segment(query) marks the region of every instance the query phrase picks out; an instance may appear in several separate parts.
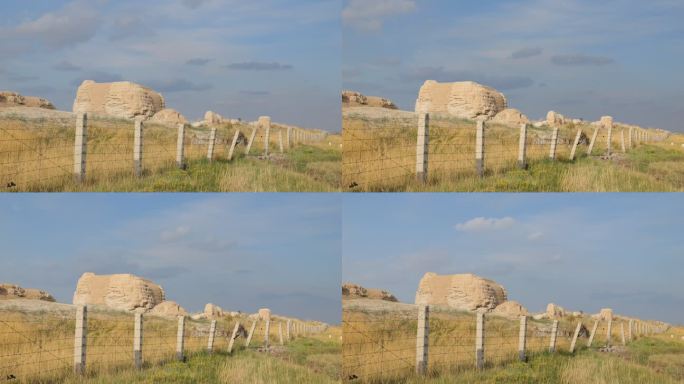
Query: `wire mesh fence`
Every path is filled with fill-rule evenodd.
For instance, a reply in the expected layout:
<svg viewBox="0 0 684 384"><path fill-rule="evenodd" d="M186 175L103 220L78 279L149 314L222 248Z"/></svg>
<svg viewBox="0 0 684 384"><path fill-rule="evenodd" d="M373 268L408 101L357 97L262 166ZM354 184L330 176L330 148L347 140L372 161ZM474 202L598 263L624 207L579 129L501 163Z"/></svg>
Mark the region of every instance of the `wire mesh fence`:
<svg viewBox="0 0 684 384"><path fill-rule="evenodd" d="M478 137L478 122L439 115L404 114L399 117L389 118L367 118L360 115L346 116L343 123L343 185L347 190L372 191L389 191L405 189L408 184L424 182L418 175L424 167L427 171L426 182L436 184L441 182L503 174L522 167L544 161L569 161L588 156L603 156L611 153L626 152L649 137L650 142L656 140L663 135L638 135L635 130L622 125L602 126L586 123L570 123L555 127L544 125L525 125L525 129L492 122L485 122L480 141ZM426 144L422 145L423 134Z"/></svg>

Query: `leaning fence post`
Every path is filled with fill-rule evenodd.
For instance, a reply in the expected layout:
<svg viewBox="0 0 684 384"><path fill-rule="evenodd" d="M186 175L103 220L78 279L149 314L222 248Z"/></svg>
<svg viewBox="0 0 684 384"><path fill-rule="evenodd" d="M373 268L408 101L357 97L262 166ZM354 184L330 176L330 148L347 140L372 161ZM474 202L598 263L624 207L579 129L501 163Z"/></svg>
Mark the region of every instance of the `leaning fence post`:
<svg viewBox="0 0 684 384"><path fill-rule="evenodd" d="M286 331L286 338L288 342L291 340L291 320L289 319L287 320Z"/></svg>
<svg viewBox="0 0 684 384"><path fill-rule="evenodd" d="M419 307L417 323L416 352L416 373L419 375L425 375L427 371L428 363L429 339L429 306L423 305Z"/></svg>
<svg viewBox="0 0 684 384"><path fill-rule="evenodd" d="M558 320L554 320L552 327L551 335L550 339L549 352L553 353L556 349L556 345L558 330L558 326L559 322Z"/></svg>
<svg viewBox="0 0 684 384"><path fill-rule="evenodd" d="M269 345L270 327L270 319L266 319L265 329L264 344L265 347L268 348L270 344Z"/></svg>
<svg viewBox="0 0 684 384"><path fill-rule="evenodd" d="M520 318L519 341L518 350L519 360L523 362L527 361L526 356L526 346L527 324L527 316L523 315Z"/></svg>
<svg viewBox="0 0 684 384"><path fill-rule="evenodd" d="M485 318L483 312L478 312L476 318L476 342L475 346L476 352L476 367L480 370L484 368L484 355L485 323Z"/></svg>
<svg viewBox="0 0 684 384"><path fill-rule="evenodd" d="M213 352L213 348L216 330L216 320L212 320L211 323L208 338L207 346L207 350L210 354L211 353Z"/></svg>
<svg viewBox="0 0 684 384"><path fill-rule="evenodd" d="M427 181L429 146L429 114L425 113L419 113L418 118L417 143L416 150L416 175L418 182L423 183Z"/></svg>
<svg viewBox="0 0 684 384"><path fill-rule="evenodd" d="M526 157L526 153L527 131L527 123L522 123L520 127L519 141L518 164L519 169L527 169Z"/></svg>
<svg viewBox="0 0 684 384"><path fill-rule="evenodd" d="M186 125L182 123L178 125L177 146L176 161L178 168L185 169L185 155L184 151L185 135L185 127Z"/></svg>
<svg viewBox="0 0 684 384"><path fill-rule="evenodd" d="M77 114L75 134L74 151L74 177L77 183L84 182L86 170L87 146L87 124L88 118L86 113Z"/></svg>
<svg viewBox="0 0 684 384"><path fill-rule="evenodd" d="M570 353L574 353L576 345L577 340L579 336L580 330L581 332L582 323L583 322L579 321L574 332L569 351Z"/></svg>
<svg viewBox="0 0 684 384"><path fill-rule="evenodd" d="M249 347L249 345L251 342L251 340L255 330L257 322L257 320L254 320L251 327L249 332L245 343L245 347Z"/></svg>
<svg viewBox="0 0 684 384"><path fill-rule="evenodd" d="M137 117L135 121L134 130L134 161L135 173L136 177L142 177L143 161L143 121L142 117Z"/></svg>
<svg viewBox="0 0 684 384"><path fill-rule="evenodd" d="M143 361L142 357L143 335L143 313L135 313L134 324L134 363L136 369L142 369L142 365Z"/></svg>
<svg viewBox="0 0 684 384"><path fill-rule="evenodd" d="M574 160L576 152L577 147L581 138L582 131L581 128L579 128L575 137L572 148L570 156L570 161Z"/></svg>
<svg viewBox="0 0 684 384"><path fill-rule="evenodd" d="M284 345L283 333L282 326L282 322L279 322L278 325L279 343L281 346Z"/></svg>
<svg viewBox="0 0 684 384"><path fill-rule="evenodd" d="M210 161L214 160L213 159L214 151L216 140L216 133L217 129L215 127L211 129L209 141L208 145L207 158Z"/></svg>
<svg viewBox="0 0 684 384"><path fill-rule="evenodd" d="M598 133L599 128L600 127L596 126L593 133L589 146L587 151L587 155L591 155L591 154L593 151L594 146Z"/></svg>
<svg viewBox="0 0 684 384"><path fill-rule="evenodd" d="M78 306L76 311L74 343L74 372L79 375L83 375L85 373L86 363L87 329L87 306Z"/></svg>
<svg viewBox="0 0 684 384"><path fill-rule="evenodd" d="M596 331L598 326L599 320L595 320L595 322L591 332L587 343L587 347L591 347Z"/></svg>
<svg viewBox="0 0 684 384"><path fill-rule="evenodd" d="M279 152L282 154L284 151L283 137L282 133L282 129L278 131L279 150Z"/></svg>
<svg viewBox="0 0 684 384"><path fill-rule="evenodd" d="M549 156L550 159L555 160L556 158L556 152L558 140L558 134L559 130L558 126L555 126L553 130L550 149Z"/></svg>
<svg viewBox="0 0 684 384"><path fill-rule="evenodd" d="M265 128L264 143L264 156L269 156L270 136L271 119L267 116L261 116L258 120L259 125Z"/></svg>
<svg viewBox="0 0 684 384"><path fill-rule="evenodd" d="M612 325L612 318L610 318L608 319L607 336L607 346L610 346L611 344Z"/></svg>
<svg viewBox="0 0 684 384"><path fill-rule="evenodd" d="M184 333L185 327L185 316L178 316L177 336L176 349L176 359L179 361L184 361L184 341L185 331Z"/></svg>
<svg viewBox="0 0 684 384"><path fill-rule="evenodd" d="M477 173L480 177L484 177L484 163L485 141L484 134L485 124L484 120L477 120L476 135L476 147L475 151L476 167Z"/></svg>
<svg viewBox="0 0 684 384"><path fill-rule="evenodd" d="M623 346L626 345L625 331L624 328L624 322L621 322L621 341Z"/></svg>
<svg viewBox="0 0 684 384"><path fill-rule="evenodd" d="M625 137L624 132L624 127L621 131L621 149L622 153L625 153L626 151Z"/></svg>
<svg viewBox="0 0 684 384"><path fill-rule="evenodd" d="M232 333L231 338L229 341L229 343L227 351L229 354L232 353L234 342L237 336L237 333L240 327L240 323L241 322L237 321L233 329Z"/></svg>
<svg viewBox="0 0 684 384"><path fill-rule="evenodd" d="M235 148L237 144L237 143L240 133L239 129L238 131L237 129L233 137L233 138L229 151L228 155L228 159L229 161L232 160Z"/></svg>
<svg viewBox="0 0 684 384"><path fill-rule="evenodd" d="M257 129L257 127L255 126L252 131L244 154L249 155L250 151L256 135Z"/></svg>

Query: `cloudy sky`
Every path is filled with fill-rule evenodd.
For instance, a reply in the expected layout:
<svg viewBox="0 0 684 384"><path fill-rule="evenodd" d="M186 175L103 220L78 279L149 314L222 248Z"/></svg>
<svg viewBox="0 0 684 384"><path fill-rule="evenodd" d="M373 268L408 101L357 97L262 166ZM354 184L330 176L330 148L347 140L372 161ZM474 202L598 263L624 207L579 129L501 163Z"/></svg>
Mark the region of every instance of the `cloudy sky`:
<svg viewBox="0 0 684 384"><path fill-rule="evenodd" d="M254 312L261 307L268 307L279 314L340 323L340 197L336 194L78 194L11 195L5 194L0 197L0 243L2 247L0 258L0 281L49 291L61 302L70 303L80 274L88 271L101 274L130 273L148 278L164 287L168 299L176 301L189 311L199 311L210 301L228 310Z"/></svg>
<svg viewBox="0 0 684 384"><path fill-rule="evenodd" d="M552 109L568 116L594 120L603 115L613 115L618 121L682 131L681 118L684 111L681 101L684 97L681 64L684 60L684 2L676 0L612 0L606 1L572 0L455 1L451 0L344 0L343 21L343 86L366 94L390 97L403 109L412 110L420 87L425 80L452 81L472 80L495 87L506 95L511 106L520 109L531 118L540 118Z"/></svg>
<svg viewBox="0 0 684 384"><path fill-rule="evenodd" d="M334 131L340 131L339 104L341 35L340 24L340 0L147 0L143 2L128 0L5 0L0 13L0 89L49 98L61 109L71 110L77 87L85 79L100 81L130 80L154 88L167 98L167 106L178 110L191 119L198 119L207 110L213 110L225 116L253 120L260 115L270 115L275 121Z"/></svg>
<svg viewBox="0 0 684 384"><path fill-rule="evenodd" d="M684 248L681 230L684 225L684 197L680 194L567 194L419 194L345 195L343 202L343 280L369 287L388 289L402 301L412 303L420 279L426 271L444 274L472 273L495 280L506 288L510 299L519 301L531 311L542 311L550 301L569 309L596 313L603 307L612 307L617 313L684 324L684 281L681 277L684 266Z"/></svg>

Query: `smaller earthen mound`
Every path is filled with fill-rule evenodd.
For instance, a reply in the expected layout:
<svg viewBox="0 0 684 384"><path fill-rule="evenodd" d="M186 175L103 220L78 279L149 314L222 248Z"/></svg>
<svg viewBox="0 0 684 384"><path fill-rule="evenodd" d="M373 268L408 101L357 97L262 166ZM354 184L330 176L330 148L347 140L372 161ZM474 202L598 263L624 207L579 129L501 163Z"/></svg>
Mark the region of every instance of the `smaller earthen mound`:
<svg viewBox="0 0 684 384"><path fill-rule="evenodd" d="M391 100L385 98L374 96L366 96L358 92L352 91L342 91L342 101L343 107L354 107L363 106L383 108L390 109L399 109Z"/></svg>
<svg viewBox="0 0 684 384"><path fill-rule="evenodd" d="M389 301L394 302L398 302L397 298L392 294L385 290L370 288L365 288L361 286L356 284L347 283L342 285L342 294L343 298L347 299L360 298L365 298L379 300Z"/></svg>
<svg viewBox="0 0 684 384"><path fill-rule="evenodd" d="M529 124L530 122L527 116L523 114L518 110L514 108L508 108L495 115L492 121L494 122L512 126L518 126L522 124Z"/></svg>
<svg viewBox="0 0 684 384"><path fill-rule="evenodd" d="M176 126L180 124L187 124L188 120L179 112L173 109L168 108L160 111L155 114L149 121L171 126Z"/></svg>
<svg viewBox="0 0 684 384"><path fill-rule="evenodd" d="M207 111L204 116L204 123L207 125L218 125L223 123L223 117L219 114L212 111Z"/></svg>
<svg viewBox="0 0 684 384"><path fill-rule="evenodd" d="M264 320L270 320L271 316L271 310L267 308L262 308L258 310L258 313L259 319Z"/></svg>
<svg viewBox="0 0 684 384"><path fill-rule="evenodd" d="M562 115L558 113L553 111L549 111L547 114L547 118L546 121L547 125L552 126L557 126L562 125L566 123L566 118Z"/></svg>
<svg viewBox="0 0 684 384"><path fill-rule="evenodd" d="M546 314L549 318L554 319L565 317L567 315L567 311L563 308L553 303L549 303L546 310Z"/></svg>
<svg viewBox="0 0 684 384"><path fill-rule="evenodd" d="M507 301L495 307L492 313L505 317L512 318L517 318L521 316L525 316L529 315L528 310L516 301Z"/></svg>
<svg viewBox="0 0 684 384"><path fill-rule="evenodd" d="M599 313L599 318L602 320L612 320L614 315L613 312L614 311L610 308L602 308Z"/></svg>
<svg viewBox="0 0 684 384"><path fill-rule="evenodd" d="M55 110L55 106L48 100L43 98L30 96L23 96L18 93L9 91L0 91L0 107L4 107L21 106Z"/></svg>
<svg viewBox="0 0 684 384"><path fill-rule="evenodd" d="M222 317L224 314L222 308L214 304L210 303L209 303L205 305L204 312L205 317L210 319L214 319Z"/></svg>
<svg viewBox="0 0 684 384"><path fill-rule="evenodd" d="M170 317L185 316L189 313L177 303L173 301L164 301L152 308L152 310L148 314L165 317Z"/></svg>
<svg viewBox="0 0 684 384"><path fill-rule="evenodd" d="M53 296L47 292L42 290L29 288L23 288L17 285L11 284L0 284L0 299L19 299L40 300L44 301L55 302L55 300Z"/></svg>
<svg viewBox="0 0 684 384"><path fill-rule="evenodd" d="M415 303L419 305L439 305L459 310L472 311L483 310L488 311L493 309L507 300L507 293L503 286L491 280L470 274L439 275L428 271L422 278L416 293Z"/></svg>

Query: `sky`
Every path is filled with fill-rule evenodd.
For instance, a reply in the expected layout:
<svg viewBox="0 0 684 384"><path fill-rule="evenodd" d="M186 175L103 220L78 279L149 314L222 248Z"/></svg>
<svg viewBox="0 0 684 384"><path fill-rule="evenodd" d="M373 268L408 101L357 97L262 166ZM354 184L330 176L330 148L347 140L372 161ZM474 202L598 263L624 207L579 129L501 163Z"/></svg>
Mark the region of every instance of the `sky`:
<svg viewBox="0 0 684 384"><path fill-rule="evenodd" d="M677 0L615 0L601 1L579 0L499 0L489 1L439 0L343 0L343 88L390 98L402 109L413 110L420 86L428 79L440 81L474 81L494 87L505 94L511 107L517 108L534 120L544 117L550 109L568 116L594 121L605 115L612 115L616 121L683 132L681 121L684 78L680 63L684 62L684 2Z"/></svg>
<svg viewBox="0 0 684 384"><path fill-rule="evenodd" d="M130 273L150 279L164 288L168 300L176 301L188 311L202 311L206 303L214 303L229 311L256 312L259 308L267 307L277 314L338 324L340 319L341 241L341 202L338 194L232 194L0 194L0 266L0 282L46 290L55 296L58 302L71 303L78 278L86 271L99 274Z"/></svg>
<svg viewBox="0 0 684 384"><path fill-rule="evenodd" d="M552 302L570 310L597 313L601 308L610 307L618 314L684 325L684 244L681 237L684 224L684 194L482 194L465 194L345 194L343 198L343 281L359 284L365 287L387 289L404 302L413 303L420 278L427 272L442 274L471 273L494 280L506 288L509 300L517 300L532 312L544 311L548 303Z"/></svg>
<svg viewBox="0 0 684 384"><path fill-rule="evenodd" d="M268 115L278 122L338 132L340 128L340 104L341 4L339 0L147 0L143 2L128 0L4 0L0 14L0 90L13 90L25 95L47 97L61 110L71 110L78 85L86 79L104 82L127 80L142 84L162 93L169 107L178 110L191 120L198 120L209 109L228 117L254 120L261 115Z"/></svg>

